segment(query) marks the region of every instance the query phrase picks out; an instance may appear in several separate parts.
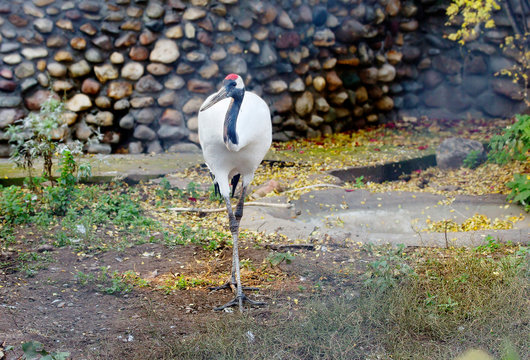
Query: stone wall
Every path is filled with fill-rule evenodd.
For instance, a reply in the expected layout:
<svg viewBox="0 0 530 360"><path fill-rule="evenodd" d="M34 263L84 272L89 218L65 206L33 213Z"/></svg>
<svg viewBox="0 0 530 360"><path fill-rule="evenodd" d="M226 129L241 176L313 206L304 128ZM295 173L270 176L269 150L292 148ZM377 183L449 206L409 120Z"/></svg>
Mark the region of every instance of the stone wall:
<svg viewBox="0 0 530 360"><path fill-rule="evenodd" d="M271 107L275 140L285 140L296 137L311 137L394 120L399 117L427 116L440 118L505 117L525 109L519 90L510 80L493 77L496 71L513 63L509 55L500 54L498 44L507 33L507 26L492 30L465 50L444 39L445 25L444 4L430 0L415 2L392 0L367 1L347 0L330 1L304 0L164 0L0 0L0 156L8 156L9 147L5 138L5 128L31 111L36 111L51 92L67 99L67 114L56 138L89 140L98 128L104 136L100 144L86 145L90 153L184 151L198 143L197 110L206 96L216 90L227 73L238 73L245 79L248 89L262 95ZM499 18L501 25L508 25L504 19Z"/></svg>

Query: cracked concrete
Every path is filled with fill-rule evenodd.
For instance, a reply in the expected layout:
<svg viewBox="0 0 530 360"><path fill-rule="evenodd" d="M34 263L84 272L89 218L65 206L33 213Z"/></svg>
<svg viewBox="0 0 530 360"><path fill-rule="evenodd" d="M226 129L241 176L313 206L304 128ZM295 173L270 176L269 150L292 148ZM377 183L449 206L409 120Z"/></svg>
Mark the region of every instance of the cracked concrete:
<svg viewBox="0 0 530 360"><path fill-rule="evenodd" d="M443 220L453 220L459 223L476 214L486 215L492 220L496 218L503 219L512 216L522 216L523 220L516 222L512 230L484 230L465 232L447 232L447 241L449 245L460 246L479 246L489 234L498 240L519 243L527 243L530 239L530 219L520 205L507 204L504 195L458 196L449 204L444 204L445 197L437 194L402 192L372 193L365 190L348 191L340 189L312 191L293 202L293 208L283 209L263 207L246 207L244 216L241 223L242 228L283 234L293 240L316 239L328 236L339 242L348 239L365 243L383 244L388 243L412 246L446 246L446 234L426 232L427 225L426 220L438 221ZM284 196L264 200L271 202L286 203Z"/></svg>

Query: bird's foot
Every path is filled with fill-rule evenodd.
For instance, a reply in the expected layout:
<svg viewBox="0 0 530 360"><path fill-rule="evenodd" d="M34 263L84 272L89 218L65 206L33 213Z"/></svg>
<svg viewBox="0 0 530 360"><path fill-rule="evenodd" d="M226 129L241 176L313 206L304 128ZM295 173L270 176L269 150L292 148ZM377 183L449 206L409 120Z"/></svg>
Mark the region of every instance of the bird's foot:
<svg viewBox="0 0 530 360"><path fill-rule="evenodd" d="M215 311L220 311L225 309L226 308L234 306L239 306L240 312L244 311L243 310L243 303L249 303L250 305L261 306L266 305L266 302L262 302L249 299L245 294L242 294L237 296L233 299L225 304L218 307L214 308Z"/></svg>
<svg viewBox="0 0 530 360"><path fill-rule="evenodd" d="M229 281L224 284L216 287L209 287L208 289L211 291L217 291L227 289L231 289L235 294L237 290L237 284ZM247 287L243 286L242 289L244 291L259 291L259 288L253 287Z"/></svg>

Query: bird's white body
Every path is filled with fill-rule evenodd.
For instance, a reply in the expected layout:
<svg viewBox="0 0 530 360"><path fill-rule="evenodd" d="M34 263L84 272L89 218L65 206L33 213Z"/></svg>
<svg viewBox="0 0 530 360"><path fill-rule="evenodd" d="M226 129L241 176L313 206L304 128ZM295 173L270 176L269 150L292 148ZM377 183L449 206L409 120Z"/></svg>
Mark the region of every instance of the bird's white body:
<svg viewBox="0 0 530 360"><path fill-rule="evenodd" d="M246 90L237 118L236 131L238 138L238 145L233 144L229 141L225 144L223 137L224 117L227 112L232 100L228 98L220 101L206 110L199 112L198 121L199 138L205 161L219 186L220 193L224 197L230 194L229 179L239 173L244 186L248 185L252 180L256 169L259 165L270 147L272 139L272 129L270 113L268 106L259 96ZM207 104L215 94L204 100Z"/></svg>
<svg viewBox="0 0 530 360"><path fill-rule="evenodd" d="M199 130L199 137L205 162L214 176L220 192L226 204L233 246L232 255L232 271L230 280L226 285L218 288L230 287L237 294L233 300L215 309L220 310L230 306L239 305L239 309L243 312L243 301L255 305L264 305L263 302L251 300L242 292L238 245L239 226L243 213L245 195L256 170L270 147L272 138L272 128L270 112L266 103L257 95L251 92L245 91L244 82L238 74L229 74L225 78L219 91L207 98L201 107L198 114ZM241 193L234 212L230 200L230 183L233 176L235 180L233 184L235 188L238 179L242 180Z"/></svg>

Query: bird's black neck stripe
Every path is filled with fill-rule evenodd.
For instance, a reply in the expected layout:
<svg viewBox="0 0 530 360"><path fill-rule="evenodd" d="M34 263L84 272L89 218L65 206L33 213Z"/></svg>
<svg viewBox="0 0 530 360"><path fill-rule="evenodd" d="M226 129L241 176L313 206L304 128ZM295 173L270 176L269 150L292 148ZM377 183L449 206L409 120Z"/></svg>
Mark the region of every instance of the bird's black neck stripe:
<svg viewBox="0 0 530 360"><path fill-rule="evenodd" d="M233 94L231 102L225 117L224 126L224 134L223 138L224 142L228 145L228 141L235 145L239 144L238 143L238 137L236 131L237 119L243 99L244 95L244 90L240 90L242 91L237 91Z"/></svg>

